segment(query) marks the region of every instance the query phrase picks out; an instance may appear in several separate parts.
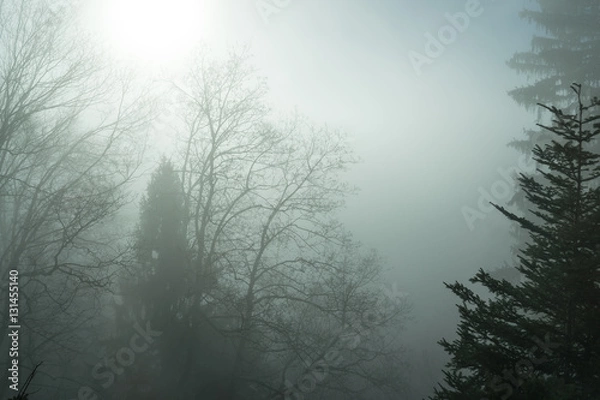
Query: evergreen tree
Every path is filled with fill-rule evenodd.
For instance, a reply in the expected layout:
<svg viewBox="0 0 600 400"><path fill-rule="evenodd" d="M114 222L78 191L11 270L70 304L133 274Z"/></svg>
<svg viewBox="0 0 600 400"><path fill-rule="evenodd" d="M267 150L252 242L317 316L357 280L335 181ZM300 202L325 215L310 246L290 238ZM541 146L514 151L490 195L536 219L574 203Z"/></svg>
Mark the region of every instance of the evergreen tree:
<svg viewBox="0 0 600 400"><path fill-rule="evenodd" d="M140 223L137 240L138 260L145 268L144 274L159 287L154 288L153 294L159 298L160 307L155 305L156 318L161 314L161 318L167 318L167 313L174 311L176 304L183 294L187 262L186 257L186 246L184 216L184 205L181 184L172 164L164 158L157 170L153 175L147 189L147 194L142 200L140 208Z"/></svg>
<svg viewBox="0 0 600 400"><path fill-rule="evenodd" d="M531 44L531 51L516 53L508 63L511 68L534 79L531 84L514 89L509 93L519 104L531 109L540 103L564 106L572 99L569 88L572 82L579 82L585 88L592 90L600 88L600 72L597 67L600 62L600 3L596 0L576 0L572 1L556 0L536 0L538 10L528 9L521 12L521 17L536 25L544 33L533 37Z"/></svg>
<svg viewBox="0 0 600 400"><path fill-rule="evenodd" d="M163 159L152 176L140 205L140 221L136 236L136 251L137 265L122 283L123 304L117 307L117 336L115 346L123 345L119 338L126 335L135 323L142 325L149 323L153 330L162 332L160 338L152 350L139 355L140 359L145 359L129 367L113 393L128 398L147 398L152 393L159 396L170 396L176 382L169 372L180 372L177 364L181 364L182 352L188 348L182 345L189 340L189 330L184 318L187 286L188 267L184 226L184 208L180 180L170 161Z"/></svg>
<svg viewBox="0 0 600 400"><path fill-rule="evenodd" d="M213 392L219 392L232 356L227 353L229 344L215 329L206 305L194 300L195 274L191 273L190 253L186 237L186 211L181 181L171 162L163 159L152 176L140 205L140 220L136 238L136 256L138 263L131 277L123 285L124 300L122 306L118 307L118 325L123 327L122 336L130 329L134 320L151 322L152 329L162 332L153 350L139 355L143 360L129 367L118 388L118 393L128 399L147 398L152 395L157 398L188 399L200 394L213 399Z"/></svg>
<svg viewBox="0 0 600 400"><path fill-rule="evenodd" d="M536 146L532 153L540 166L541 177L520 176L519 182L533 213L541 222L535 223L495 205L498 210L531 234L531 239L520 253L518 269L526 279L516 285L504 280L496 280L481 269L469 282L482 284L491 294L488 300L458 282L446 285L463 302L459 307L460 321L457 331L459 337L451 342L444 340L439 342L452 357L445 372L445 385L439 387L430 399L493 400L498 399L591 400L600 398L600 242L600 189L592 183L600 174L600 155L590 150L600 133L600 101L595 98L590 105L584 106L581 99L581 86L573 85L578 101L577 112L570 114L553 107L541 106L552 113L553 125L540 127L553 135L554 139L544 147Z"/></svg>
<svg viewBox="0 0 600 400"><path fill-rule="evenodd" d="M135 244L137 265L122 283L122 290L126 305L119 313L128 320L135 318L152 319L154 326L168 326L176 315L185 293L185 286L187 270L186 244L183 218L184 212L180 181L171 163L164 158L148 183L147 191L140 204L140 222L136 233Z"/></svg>
<svg viewBox="0 0 600 400"><path fill-rule="evenodd" d="M528 84L511 90L509 94L517 103L528 109L537 109L541 114L541 109L536 107L538 103L553 104L558 107L565 107L570 112L576 112L577 103L572 100L570 86L573 82L579 82L585 90L584 97L592 97L592 92L600 90L600 71L597 67L600 62L600 3L596 0L536 0L537 9L524 9L520 15L538 28L540 32L532 38L530 51L516 53L508 62L509 67L530 79ZM525 130L526 139L512 141L509 146L530 157L536 144L542 146L552 139L548 131L536 129ZM520 208L529 219L537 222L535 214L529 214L525 204L525 193L517 188L511 203ZM517 242L513 249L515 256L530 237L525 230L515 227L512 233ZM504 271L513 274L517 271L510 266Z"/></svg>

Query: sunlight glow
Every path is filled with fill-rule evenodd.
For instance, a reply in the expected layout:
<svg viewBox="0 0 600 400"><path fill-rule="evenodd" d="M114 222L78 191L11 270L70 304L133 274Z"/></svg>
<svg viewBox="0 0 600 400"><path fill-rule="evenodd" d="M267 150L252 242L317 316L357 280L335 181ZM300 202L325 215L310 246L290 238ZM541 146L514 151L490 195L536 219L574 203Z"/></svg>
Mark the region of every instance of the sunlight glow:
<svg viewBox="0 0 600 400"><path fill-rule="evenodd" d="M111 48L117 51L120 56L154 64L169 64L177 61L188 54L200 39L206 28L206 20L201 4L202 0L108 0L103 5L102 28L103 33L107 38Z"/></svg>

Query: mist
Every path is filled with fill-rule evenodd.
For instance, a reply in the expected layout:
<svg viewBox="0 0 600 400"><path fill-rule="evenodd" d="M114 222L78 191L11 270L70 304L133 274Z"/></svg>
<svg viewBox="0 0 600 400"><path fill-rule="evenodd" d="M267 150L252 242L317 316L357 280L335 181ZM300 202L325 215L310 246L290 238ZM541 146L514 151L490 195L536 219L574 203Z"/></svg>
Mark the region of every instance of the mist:
<svg viewBox="0 0 600 400"><path fill-rule="evenodd" d="M595 2L504 1L280 0L67 1L57 2L10 0L0 3L0 263L2 274L2 319L9 335L4 335L0 363L7 372L0 396L13 399L431 399L532 398L530 393L560 392L558 399L591 399L600 394L596 366L600 364L598 344L590 344L581 366L575 361L576 337L597 338L599 242L598 159L568 159L580 167L578 185L530 197L538 189L524 177L532 177L548 187L561 184L548 173L566 173L559 162L535 148L553 144L551 125L566 131L554 151L570 158L570 140L598 155L595 118L598 114L600 10ZM492 378L523 359L529 338L558 337L557 341L556 361L542 363L518 382ZM553 290L579 305L578 311L551 308ZM445 372L464 370L470 380L462 389L445 379ZM530 313L558 318L539 328L525 317ZM565 254L564 270L588 268L570 282L570 272L553 272ZM547 291L550 300L526 303L529 294ZM523 337L507 335L496 323L524 330ZM565 114L580 128L578 138L562 118ZM512 295L519 299L504 308L493 305ZM473 316L459 308L467 304L482 313ZM584 204L585 213L560 223ZM532 242L548 251L526 253ZM456 345L456 352L437 343L443 339ZM474 291L463 298L459 282ZM515 321L504 315L504 309L514 310ZM539 238L555 237L553 247ZM556 213L546 219L538 210Z"/></svg>

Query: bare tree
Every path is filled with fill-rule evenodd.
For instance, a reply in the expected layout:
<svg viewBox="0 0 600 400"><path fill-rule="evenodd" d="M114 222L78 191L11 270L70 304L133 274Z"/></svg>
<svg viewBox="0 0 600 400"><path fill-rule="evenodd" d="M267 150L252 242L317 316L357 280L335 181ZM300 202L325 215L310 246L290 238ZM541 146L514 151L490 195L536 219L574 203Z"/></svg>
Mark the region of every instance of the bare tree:
<svg viewBox="0 0 600 400"><path fill-rule="evenodd" d="M142 128L146 121L141 110L143 104L124 78L112 73L75 28L73 8L67 4L51 5L44 1L0 0L0 274L6 278L10 270L18 270L20 287L21 360L54 357L45 363L45 373L76 349L78 327L88 325L95 309L92 289L107 287L115 265L119 264L125 254L104 225L127 201L123 190L132 178L139 164L142 147L134 147L130 137ZM8 326L6 296L2 296L0 307L3 324Z"/></svg>
<svg viewBox="0 0 600 400"><path fill-rule="evenodd" d="M200 56L183 85L176 88L184 94L182 104L181 175L187 213L189 246L195 279L190 287L195 307L213 308L211 318L192 320L191 324L212 323L223 336L230 339L234 350L228 386L231 398L272 395L283 391L286 370L326 352L334 338L324 334L323 327L337 325L349 330L349 315L371 307L376 308L382 300L375 285L380 276L381 266L374 258L361 264L351 259L339 259L351 247L344 229L333 218L334 213L354 190L339 177L356 160L343 133L326 128L318 128L298 116L282 124L270 120L270 109L265 105L266 85L250 67L246 55L233 54L223 64ZM383 359L393 351L382 335L376 334L378 327L372 326L362 348L369 351L336 368L337 376L355 374L368 366L369 372L361 378L374 386L375 371ZM192 368L194 361L194 343L188 343L187 359L182 368L183 375ZM385 326L406 310L400 306L381 322ZM343 389L331 380L324 386L334 391Z"/></svg>
<svg viewBox="0 0 600 400"><path fill-rule="evenodd" d="M249 374L259 398L270 396L275 399L304 398L396 398L404 388L402 349L398 335L411 308L405 298L388 296L381 281L382 263L375 251L364 253L359 245L347 238L341 245L331 246L330 250L311 259L304 259L304 277L290 281L285 278L269 288L269 294L260 296L270 301L268 309L257 314L256 319L268 329L261 329L262 344L260 355L268 360L269 373Z"/></svg>

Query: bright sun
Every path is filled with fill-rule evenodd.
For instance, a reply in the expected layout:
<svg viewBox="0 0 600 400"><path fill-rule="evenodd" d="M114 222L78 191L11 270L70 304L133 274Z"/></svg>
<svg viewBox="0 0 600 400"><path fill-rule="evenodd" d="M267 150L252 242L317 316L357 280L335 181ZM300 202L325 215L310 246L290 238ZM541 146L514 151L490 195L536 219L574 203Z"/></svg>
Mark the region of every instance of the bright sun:
<svg viewBox="0 0 600 400"><path fill-rule="evenodd" d="M100 15L96 15L99 19L101 31L108 41L110 47L114 49L120 57L124 57L147 63L162 65L176 62L189 53L196 43L201 39L207 23L201 4L203 0L106 0L102 2Z"/></svg>

